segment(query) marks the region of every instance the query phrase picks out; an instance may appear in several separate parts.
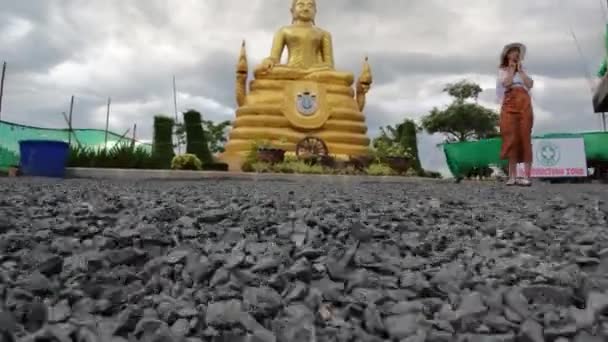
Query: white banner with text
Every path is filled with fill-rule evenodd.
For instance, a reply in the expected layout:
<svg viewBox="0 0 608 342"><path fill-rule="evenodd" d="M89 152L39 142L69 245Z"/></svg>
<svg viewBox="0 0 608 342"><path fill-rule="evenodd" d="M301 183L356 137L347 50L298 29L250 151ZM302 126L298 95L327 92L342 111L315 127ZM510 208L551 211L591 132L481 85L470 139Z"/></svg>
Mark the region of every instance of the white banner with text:
<svg viewBox="0 0 608 342"><path fill-rule="evenodd" d="M533 161L531 173L531 177L536 178L586 177L588 175L588 171L585 150L584 139L582 138L553 138L533 139ZM523 176L524 172L523 163L518 166L518 176Z"/></svg>

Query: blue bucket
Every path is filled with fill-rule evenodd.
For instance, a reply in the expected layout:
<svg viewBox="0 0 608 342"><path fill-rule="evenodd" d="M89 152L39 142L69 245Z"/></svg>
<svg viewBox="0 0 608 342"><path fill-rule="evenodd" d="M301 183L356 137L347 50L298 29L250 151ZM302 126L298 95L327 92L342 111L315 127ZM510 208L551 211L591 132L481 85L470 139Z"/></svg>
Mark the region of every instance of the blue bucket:
<svg viewBox="0 0 608 342"><path fill-rule="evenodd" d="M65 170L69 152L69 144L62 141L40 140L25 140L19 141L20 149L20 171L27 176L42 177L65 178Z"/></svg>

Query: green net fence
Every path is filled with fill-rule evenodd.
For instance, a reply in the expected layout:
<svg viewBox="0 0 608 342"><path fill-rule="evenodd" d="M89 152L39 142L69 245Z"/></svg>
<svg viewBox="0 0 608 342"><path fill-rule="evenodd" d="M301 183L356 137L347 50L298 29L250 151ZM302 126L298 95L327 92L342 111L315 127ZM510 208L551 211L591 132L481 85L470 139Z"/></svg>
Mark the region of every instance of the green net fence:
<svg viewBox="0 0 608 342"><path fill-rule="evenodd" d="M477 168L492 166L502 167L506 165L506 161L500 159L501 138L494 138L479 141L444 144L443 147L448 167L451 173L456 177L460 177L464 176L469 172ZM585 145L585 151L587 160L593 162L608 162L608 132L590 132L588 133L573 134L567 133L555 133L533 136L538 139L583 137Z"/></svg>
<svg viewBox="0 0 608 342"><path fill-rule="evenodd" d="M79 145L84 147L97 149L104 148L106 131L97 129L73 129L70 137L70 133L68 129L54 129L35 127L0 121L0 169L5 169L13 165L19 165L19 141L24 140L52 140L68 142L71 140L72 145ZM107 133L107 147L110 148L120 142L131 142L131 138L111 132ZM143 146L151 150L151 145L137 142L136 145Z"/></svg>

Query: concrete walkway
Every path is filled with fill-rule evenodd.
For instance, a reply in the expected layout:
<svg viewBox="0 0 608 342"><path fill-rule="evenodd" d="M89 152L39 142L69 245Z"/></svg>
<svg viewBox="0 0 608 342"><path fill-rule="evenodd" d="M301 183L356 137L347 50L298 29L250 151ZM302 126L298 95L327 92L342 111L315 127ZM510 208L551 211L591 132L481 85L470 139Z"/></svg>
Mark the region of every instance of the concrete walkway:
<svg viewBox="0 0 608 342"><path fill-rule="evenodd" d="M224 179L239 180L273 180L296 181L308 180L315 181L321 181L325 180L332 181L389 182L418 182L422 181L443 182L447 180L415 177L387 176L329 175L316 175L261 173L229 172L213 171L185 171L163 170L116 169L89 168L66 168L66 178L107 179L157 180L201 180L216 179L220 180Z"/></svg>

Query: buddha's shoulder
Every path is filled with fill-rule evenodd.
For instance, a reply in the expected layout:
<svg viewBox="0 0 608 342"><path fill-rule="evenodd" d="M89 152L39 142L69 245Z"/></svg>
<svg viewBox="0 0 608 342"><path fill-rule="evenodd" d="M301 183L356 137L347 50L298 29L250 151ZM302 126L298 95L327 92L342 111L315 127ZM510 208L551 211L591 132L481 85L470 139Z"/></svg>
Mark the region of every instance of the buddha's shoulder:
<svg viewBox="0 0 608 342"><path fill-rule="evenodd" d="M315 27L316 30L320 33L325 36L331 36L330 32L323 29L319 27Z"/></svg>

